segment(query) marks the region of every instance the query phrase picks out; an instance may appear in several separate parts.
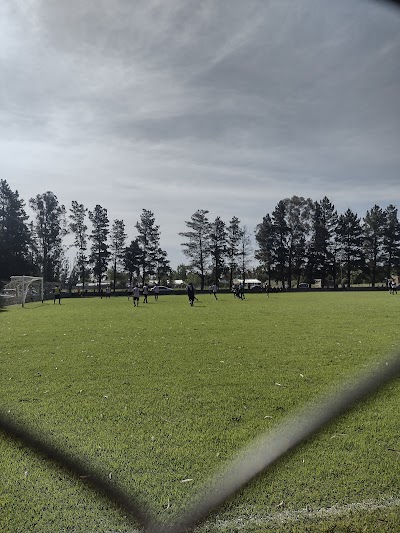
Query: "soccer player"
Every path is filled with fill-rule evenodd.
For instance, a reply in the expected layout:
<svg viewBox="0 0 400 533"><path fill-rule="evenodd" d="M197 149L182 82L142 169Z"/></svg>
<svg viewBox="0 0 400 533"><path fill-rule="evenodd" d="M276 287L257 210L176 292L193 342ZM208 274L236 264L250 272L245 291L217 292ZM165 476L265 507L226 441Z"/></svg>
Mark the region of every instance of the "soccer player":
<svg viewBox="0 0 400 533"><path fill-rule="evenodd" d="M135 307L139 305L139 301L140 291L138 284L135 284L134 288L133 289L133 303Z"/></svg>
<svg viewBox="0 0 400 533"><path fill-rule="evenodd" d="M143 303L148 303L148 299L147 301L148 295L148 288L147 284L144 284L143 287L143 295L144 299Z"/></svg>
<svg viewBox="0 0 400 533"><path fill-rule="evenodd" d="M244 298L245 300L244 291L244 285L242 281L239 286L239 298L243 300Z"/></svg>
<svg viewBox="0 0 400 533"><path fill-rule="evenodd" d="M212 286L212 293L217 301L218 298L217 297L217 286L218 285L214 284Z"/></svg>
<svg viewBox="0 0 400 533"><path fill-rule="evenodd" d="M153 289L153 290L155 297L156 302L158 299L159 292L159 288L158 284L156 284Z"/></svg>
<svg viewBox="0 0 400 533"><path fill-rule="evenodd" d="M128 301L130 298L131 295L132 297L132 285L133 284L129 283L127 288L128 296Z"/></svg>
<svg viewBox="0 0 400 533"><path fill-rule="evenodd" d="M195 289L192 283L189 283L186 288L190 305L193 306L195 298Z"/></svg>
<svg viewBox="0 0 400 533"><path fill-rule="evenodd" d="M61 300L60 302L61 296L61 290L59 286L60 285L56 285L54 289L54 299L53 304L55 304L56 300L57 299L58 299L58 303L61 304Z"/></svg>

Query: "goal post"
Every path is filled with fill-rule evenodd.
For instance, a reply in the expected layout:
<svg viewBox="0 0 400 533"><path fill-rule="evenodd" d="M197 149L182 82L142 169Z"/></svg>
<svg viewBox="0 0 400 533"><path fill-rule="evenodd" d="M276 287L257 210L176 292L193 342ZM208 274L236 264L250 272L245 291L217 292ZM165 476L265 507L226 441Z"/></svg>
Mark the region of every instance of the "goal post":
<svg viewBox="0 0 400 533"><path fill-rule="evenodd" d="M10 281L3 289L2 294L6 299L6 304L21 304L23 308L28 301L41 301L43 304L44 298L44 288L43 277L35 276L27 276L24 275L20 276L11 276Z"/></svg>

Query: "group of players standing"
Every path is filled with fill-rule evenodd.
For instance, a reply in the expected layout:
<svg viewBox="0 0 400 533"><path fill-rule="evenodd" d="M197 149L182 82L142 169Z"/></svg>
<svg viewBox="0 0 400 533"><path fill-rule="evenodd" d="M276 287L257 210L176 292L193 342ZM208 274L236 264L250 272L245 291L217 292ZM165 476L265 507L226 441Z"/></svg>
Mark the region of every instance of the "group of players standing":
<svg viewBox="0 0 400 533"><path fill-rule="evenodd" d="M133 298L133 303L135 307L139 306L140 292L140 288L138 284L136 284L132 287L128 287L128 299L129 301L131 294ZM143 299L143 303L148 303L149 288L147 284L144 284L142 288ZM152 290L156 301L158 300L159 292L159 287L156 283Z"/></svg>

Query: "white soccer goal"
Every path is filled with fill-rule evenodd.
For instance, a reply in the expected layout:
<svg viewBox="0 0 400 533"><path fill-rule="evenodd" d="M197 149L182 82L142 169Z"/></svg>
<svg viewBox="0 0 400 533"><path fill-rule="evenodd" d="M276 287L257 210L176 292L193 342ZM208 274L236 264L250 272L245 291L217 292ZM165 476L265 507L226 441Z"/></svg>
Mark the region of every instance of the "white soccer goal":
<svg viewBox="0 0 400 533"><path fill-rule="evenodd" d="M43 277L27 276L11 276L11 280L3 289L0 295L6 305L21 304L24 308L25 303L37 301L41 301L43 303L44 296Z"/></svg>

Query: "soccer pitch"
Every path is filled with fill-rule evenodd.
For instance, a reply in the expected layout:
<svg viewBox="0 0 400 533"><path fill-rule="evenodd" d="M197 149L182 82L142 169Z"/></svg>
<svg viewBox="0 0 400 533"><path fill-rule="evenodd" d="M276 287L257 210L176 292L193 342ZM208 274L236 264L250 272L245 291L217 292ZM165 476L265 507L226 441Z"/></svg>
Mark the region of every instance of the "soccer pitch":
<svg viewBox="0 0 400 533"><path fill-rule="evenodd" d="M64 299L61 306L48 302L12 308L0 312L1 409L13 419L25 424L72 454L83 457L148 505L154 515L165 521L185 506L208 478L256 436L275 427L299 407L326 391L338 388L344 379L380 360L399 346L398 322L400 299L385 292L304 293L294 294L249 294L242 302L230 294L198 295L199 301L191 308L185 296L162 296L136 308L125 297ZM351 413L339 419L265 472L211 516L199 531L305 531L397 532L400 528L400 473L399 410L400 388L397 379ZM1 531L122 531L133 531L121 512L72 476L40 458L22 444L2 435L0 442L1 465L0 479Z"/></svg>

